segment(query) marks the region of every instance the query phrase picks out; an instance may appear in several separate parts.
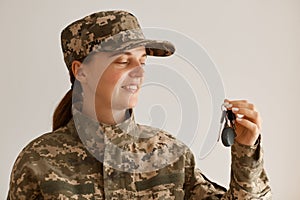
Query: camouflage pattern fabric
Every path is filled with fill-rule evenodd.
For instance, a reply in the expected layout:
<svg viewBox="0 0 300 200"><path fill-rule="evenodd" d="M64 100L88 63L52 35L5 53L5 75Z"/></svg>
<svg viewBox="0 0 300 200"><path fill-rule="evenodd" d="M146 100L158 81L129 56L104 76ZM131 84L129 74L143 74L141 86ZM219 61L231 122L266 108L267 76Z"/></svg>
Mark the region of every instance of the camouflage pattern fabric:
<svg viewBox="0 0 300 200"><path fill-rule="evenodd" d="M79 111L81 107L80 102L79 104L73 104L73 117L76 129L81 141L91 155L101 162L106 166L120 171L137 173L138 172L151 172L164 167L174 162L185 153L186 146L175 138L161 130L156 128L143 125L135 124L134 115L131 115L132 109L127 110L128 116L126 120L122 123L114 125L109 125L101 124L100 127L98 122L91 119ZM78 106L79 109L74 108L74 105ZM167 144L163 143L167 140Z"/></svg>
<svg viewBox="0 0 300 200"><path fill-rule="evenodd" d="M94 13L76 21L71 24L64 29L61 34L61 44L65 62L69 70L73 61L76 60L82 61L86 57L92 52L103 51L120 51L133 48L139 46L145 46L147 55L154 56L168 56L173 54L175 50L174 45L167 41L149 40L145 38L136 17L132 14L125 11L113 10L115 11L105 11Z"/></svg>
<svg viewBox="0 0 300 200"><path fill-rule="evenodd" d="M164 146L180 147L184 150L183 154L172 163L154 171L132 172L118 170L101 162L93 156L80 139L73 118L67 125L53 132L44 134L27 145L19 155L13 167L7 200L32 199L76 199L80 200L97 199L118 200L116 199L157 200L210 199L271 199L271 192L266 174L263 167L263 155L260 141L254 146L250 147L235 143L232 147L232 161L230 186L228 190L212 182L204 176L200 170L195 167L194 157L190 149L178 142L173 136L161 130L153 129L155 133L147 139L137 140L134 145L137 148L132 148L133 143L127 144L117 138L125 132L119 126L128 126L134 120L133 115L121 124L112 126L100 124L88 119L85 123L81 124L81 128L88 132L100 129L106 130L105 134L110 134L110 138L115 138L114 143L122 146L130 151L152 151L153 158L149 157L148 159L159 160L165 160L156 152L164 150ZM142 129L148 130L152 127L137 125ZM147 161L147 159L136 161L137 165ZM100 141L98 148L104 148ZM116 158L112 156L111 161ZM76 115L81 115L79 111Z"/></svg>

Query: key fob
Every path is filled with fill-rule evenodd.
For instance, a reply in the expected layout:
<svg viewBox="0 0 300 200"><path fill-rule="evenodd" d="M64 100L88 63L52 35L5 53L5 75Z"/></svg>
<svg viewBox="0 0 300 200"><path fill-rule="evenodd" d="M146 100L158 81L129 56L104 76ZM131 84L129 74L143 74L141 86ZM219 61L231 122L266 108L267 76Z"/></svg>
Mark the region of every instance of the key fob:
<svg viewBox="0 0 300 200"><path fill-rule="evenodd" d="M232 145L233 145L236 136L235 129L235 121L236 117L232 110L228 110L223 103L221 110L222 108L222 114L220 122L222 126L224 124L222 131L221 133L220 131L221 137L221 139L224 146L228 147ZM224 122L225 121L225 124ZM220 139L220 136L219 137Z"/></svg>
<svg viewBox="0 0 300 200"><path fill-rule="evenodd" d="M222 130L222 134L221 136L222 142L224 146L228 147L232 145L233 145L235 137L235 133L234 129L228 126L227 126Z"/></svg>

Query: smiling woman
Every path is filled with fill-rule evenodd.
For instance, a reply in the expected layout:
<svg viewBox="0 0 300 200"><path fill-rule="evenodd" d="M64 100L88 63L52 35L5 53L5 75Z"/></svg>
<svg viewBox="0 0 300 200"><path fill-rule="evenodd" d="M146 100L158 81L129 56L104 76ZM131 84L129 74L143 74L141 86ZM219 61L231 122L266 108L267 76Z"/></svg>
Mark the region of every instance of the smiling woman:
<svg viewBox="0 0 300 200"><path fill-rule="evenodd" d="M144 66L147 56L171 56L176 49L170 42L145 39L136 18L132 14L125 11L104 11L92 14L74 22L64 29L61 36L64 59L70 74L71 88L56 109L53 119L53 132L47 133L29 143L19 155L14 165L11 177L8 199L12 200L17 199L170 199L174 200L193 199L270 199L271 195L268 179L264 170L262 152L260 141L260 117L253 104L246 101L227 101L228 109L232 108L234 113L244 115L244 119L239 119L236 126L237 134L236 140L232 147L232 176L230 186L228 190L214 183L206 178L199 169L195 168L195 159L190 149L184 144L165 131L152 127L135 123L133 109L137 105L138 96L144 76Z"/></svg>
<svg viewBox="0 0 300 200"><path fill-rule="evenodd" d="M146 60L146 56L145 47L142 46L122 52L114 53L100 52L96 54L86 63L82 64L78 61L73 61L72 66L72 71L76 78L80 82L84 95L82 108L82 112L91 117L101 122L109 124L115 124L124 121L125 111L136 106L138 97L138 93L144 78L144 69L142 68ZM96 103L91 104L92 101Z"/></svg>

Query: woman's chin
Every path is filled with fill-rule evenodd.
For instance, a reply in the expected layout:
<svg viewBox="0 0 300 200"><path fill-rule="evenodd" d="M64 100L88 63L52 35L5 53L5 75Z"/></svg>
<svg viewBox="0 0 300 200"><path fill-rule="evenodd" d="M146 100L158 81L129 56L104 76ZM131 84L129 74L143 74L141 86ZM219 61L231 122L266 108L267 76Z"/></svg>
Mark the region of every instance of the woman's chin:
<svg viewBox="0 0 300 200"><path fill-rule="evenodd" d="M138 96L134 94L135 95L131 95L123 98L117 98L114 102L113 100L112 107L113 108L119 110L134 108L137 105L138 101Z"/></svg>
<svg viewBox="0 0 300 200"><path fill-rule="evenodd" d="M137 105L138 99L137 97L131 97L128 102L128 106L127 104L128 108L133 108Z"/></svg>

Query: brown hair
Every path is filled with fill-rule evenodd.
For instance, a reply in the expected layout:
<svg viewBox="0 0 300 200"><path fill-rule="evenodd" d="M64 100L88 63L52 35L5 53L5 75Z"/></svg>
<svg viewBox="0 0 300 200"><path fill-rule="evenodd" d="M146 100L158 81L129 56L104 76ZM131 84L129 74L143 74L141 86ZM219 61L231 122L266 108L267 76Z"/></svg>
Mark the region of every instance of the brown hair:
<svg viewBox="0 0 300 200"><path fill-rule="evenodd" d="M73 117L72 112L72 103L75 103L82 100L81 92L82 90L81 83L80 85L78 81L75 85L75 77L72 71L72 66L68 66L70 78L70 81L72 85L71 88L65 95L56 108L54 112L53 117L52 130L54 131L59 128L66 125L72 118ZM79 59L75 59L78 61L82 63L88 64L92 59L96 53L97 52L91 52L87 57Z"/></svg>
<svg viewBox="0 0 300 200"><path fill-rule="evenodd" d="M72 99L73 87L75 79L74 74L73 76L72 70L69 71L70 79L72 85L71 89L67 92L56 108L53 115L53 121L52 130L54 131L59 128L66 125L71 119L72 117Z"/></svg>

